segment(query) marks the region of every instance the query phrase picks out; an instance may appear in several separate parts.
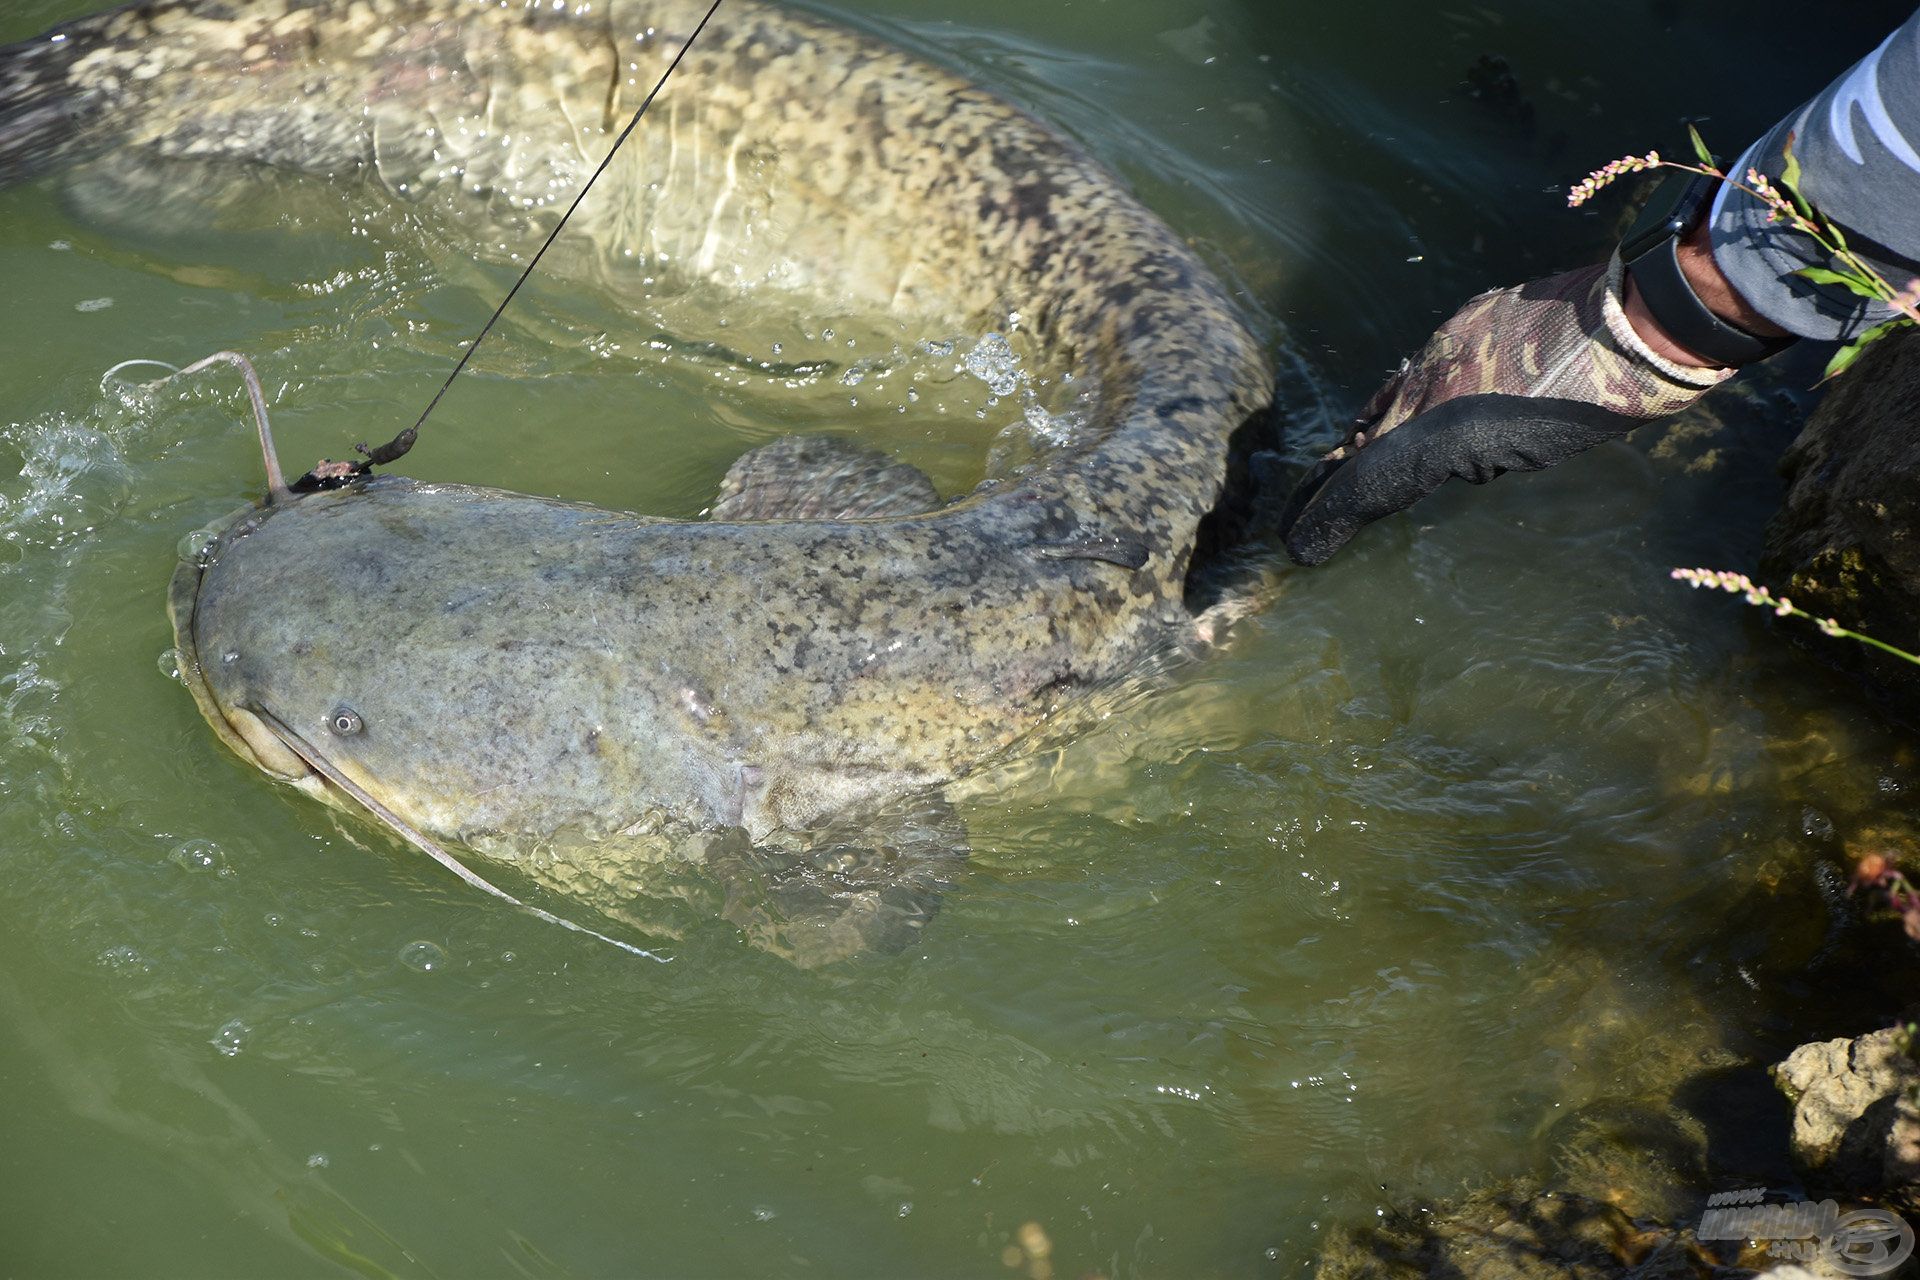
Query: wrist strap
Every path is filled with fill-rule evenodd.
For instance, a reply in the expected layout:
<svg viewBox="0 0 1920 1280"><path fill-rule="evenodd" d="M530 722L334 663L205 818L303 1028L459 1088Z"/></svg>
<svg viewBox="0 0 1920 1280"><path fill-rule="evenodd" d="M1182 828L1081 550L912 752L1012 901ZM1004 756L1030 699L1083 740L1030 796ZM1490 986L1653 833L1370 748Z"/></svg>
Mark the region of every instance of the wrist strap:
<svg viewBox="0 0 1920 1280"><path fill-rule="evenodd" d="M1763 337L1749 333L1717 316L1698 297L1679 262L1679 242L1697 226L1709 207L1711 193L1718 180L1704 174L1687 183L1664 220L1654 221L1652 206L1668 194L1666 187L1657 192L1641 222L1622 244L1622 258L1653 319L1670 338L1690 351L1723 366L1737 366L1761 360L1791 345L1795 336Z"/></svg>

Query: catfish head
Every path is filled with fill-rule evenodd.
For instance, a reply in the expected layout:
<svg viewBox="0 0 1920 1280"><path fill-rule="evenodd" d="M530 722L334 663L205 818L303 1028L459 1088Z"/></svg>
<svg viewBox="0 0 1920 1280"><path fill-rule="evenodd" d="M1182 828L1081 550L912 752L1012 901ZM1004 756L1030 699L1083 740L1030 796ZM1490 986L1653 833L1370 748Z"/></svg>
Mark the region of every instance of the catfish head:
<svg viewBox="0 0 1920 1280"><path fill-rule="evenodd" d="M577 890L630 877L636 856L653 861L726 832L758 842L799 802L842 808L833 778L846 771L863 788L892 776L838 768L844 737L809 732L804 680L740 658L735 641L714 624L781 614L758 575L740 569L755 527L660 521L493 489L426 484L384 475L242 511L205 531L175 572L169 600L182 674L207 722L242 759L332 805L366 811L470 883L506 898L450 857L440 842L505 853L560 844L570 852L543 878ZM749 842L696 853L729 887L728 915L762 945L803 963L821 963L864 947L907 944L964 844L917 833L918 818L884 842L831 841L770 876ZM824 748L837 764L794 785L793 760ZM774 776L789 782L784 802L769 790Z"/></svg>
<svg viewBox="0 0 1920 1280"><path fill-rule="evenodd" d="M741 775L698 698L688 698L674 649L685 637L650 608L643 519L501 491L379 477L241 512L201 535L204 551L180 563L169 602L183 673L205 718L230 747L264 771L332 803L358 807L433 838L468 843L575 833L592 840L649 828L676 814L706 827L739 818Z"/></svg>

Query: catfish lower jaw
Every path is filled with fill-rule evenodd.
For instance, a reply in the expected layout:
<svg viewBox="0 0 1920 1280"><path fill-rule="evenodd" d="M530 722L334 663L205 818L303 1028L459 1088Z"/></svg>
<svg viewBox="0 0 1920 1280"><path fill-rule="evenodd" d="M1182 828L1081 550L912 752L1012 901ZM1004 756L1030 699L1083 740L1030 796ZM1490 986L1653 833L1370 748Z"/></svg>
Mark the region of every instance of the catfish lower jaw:
<svg viewBox="0 0 1920 1280"><path fill-rule="evenodd" d="M260 715L250 709L236 707L225 711L225 719L244 745L246 757L263 771L280 780L290 782L311 793L320 794L321 778L302 757L291 749Z"/></svg>

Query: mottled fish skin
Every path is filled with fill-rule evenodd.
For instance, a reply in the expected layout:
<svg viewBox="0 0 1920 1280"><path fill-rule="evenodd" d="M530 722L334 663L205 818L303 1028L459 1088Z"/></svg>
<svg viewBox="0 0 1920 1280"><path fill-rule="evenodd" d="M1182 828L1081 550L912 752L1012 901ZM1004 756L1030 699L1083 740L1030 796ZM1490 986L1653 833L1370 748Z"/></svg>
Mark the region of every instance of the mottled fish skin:
<svg viewBox="0 0 1920 1280"><path fill-rule="evenodd" d="M942 510L865 519L664 522L490 490L387 479L246 515L226 530L209 565L181 568L172 613L197 700L222 737L269 770L326 790L263 735L248 708L270 709L409 823L448 841L538 840L563 831L598 838L662 824L803 830L851 807L955 778L1046 725L1065 707L1134 668L1188 621L1181 598L1198 525L1222 492L1229 434L1271 401L1267 363L1217 281L1176 236L1079 148L989 92L871 38L753 0L728 0L570 229L612 261L666 257L685 276L873 311L984 322L1017 306L1044 349L1094 387L1086 442L1013 482L990 483ZM372 176L402 199L461 202L481 237L545 230L706 7L678 0L539 7L447 0L184 0L109 13L0 52L0 182L107 152Z"/></svg>

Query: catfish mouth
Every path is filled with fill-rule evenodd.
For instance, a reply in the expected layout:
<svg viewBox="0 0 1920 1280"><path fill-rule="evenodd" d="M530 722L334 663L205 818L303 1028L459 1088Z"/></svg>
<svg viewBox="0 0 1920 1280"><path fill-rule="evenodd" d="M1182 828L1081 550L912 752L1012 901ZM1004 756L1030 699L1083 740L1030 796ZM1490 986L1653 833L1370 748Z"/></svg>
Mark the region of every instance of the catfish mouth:
<svg viewBox="0 0 1920 1280"><path fill-rule="evenodd" d="M344 809L358 807L472 887L504 901L544 921L602 941L638 957L662 963L671 959L556 915L509 894L467 868L430 837L413 826L344 773L324 752L263 704L223 706L207 680L195 636L196 611L205 575L222 545L251 532L266 520L298 499L282 495L270 506L248 506L200 530L210 538L207 554L181 558L170 584L168 609L175 636L179 671L201 713L220 739L239 756L277 780L288 782L320 800Z"/></svg>
<svg viewBox="0 0 1920 1280"><path fill-rule="evenodd" d="M276 506L247 506L187 536L193 543L205 538L203 553L182 555L169 586L168 611L174 634L179 673L205 720L228 749L277 780L291 783L319 799L330 800L323 773L316 769L271 726L280 722L260 708L222 706L209 684L195 634L196 610L205 574L224 544L250 533L280 508Z"/></svg>
<svg viewBox="0 0 1920 1280"><path fill-rule="evenodd" d="M324 801L349 810L356 804L415 844L432 843L347 774L318 747L263 703L249 699L243 703L222 701L209 681L197 638L197 611L206 576L224 547L258 529L266 520L300 500L295 494L267 505L245 507L189 536L197 542L205 537L203 553L182 557L170 585L168 609L174 632L179 671L203 716L223 743L245 760L278 781L287 782Z"/></svg>

